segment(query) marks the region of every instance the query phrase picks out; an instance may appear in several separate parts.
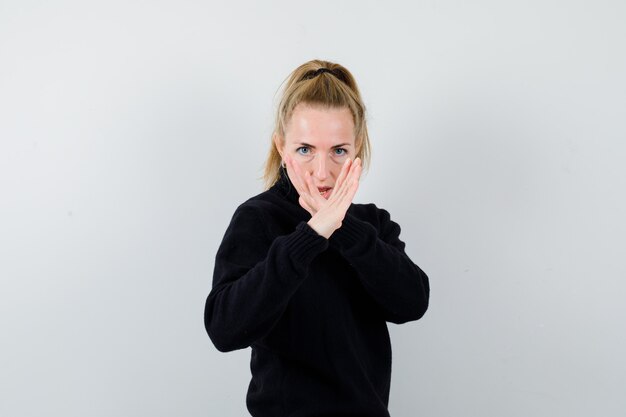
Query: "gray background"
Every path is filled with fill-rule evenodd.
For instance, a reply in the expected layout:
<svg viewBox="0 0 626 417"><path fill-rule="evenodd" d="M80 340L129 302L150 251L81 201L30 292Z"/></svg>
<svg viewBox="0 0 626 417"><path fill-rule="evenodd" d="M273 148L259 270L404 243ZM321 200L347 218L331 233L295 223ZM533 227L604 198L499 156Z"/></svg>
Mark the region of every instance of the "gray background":
<svg viewBox="0 0 626 417"><path fill-rule="evenodd" d="M263 190L259 179L267 150L278 86L295 66L315 57L345 64L358 79L368 109L373 151L372 169L364 177L355 202L377 202L400 224L408 255L429 274L432 286L431 309L421 321L390 327L394 356L390 408L392 416L622 416L626 409L625 265L626 158L626 4L621 1L447 1L387 2L361 1L267 2L117 1L109 2L0 0L0 368L0 415L10 416L243 416L249 373L249 349L223 354L214 349L202 325L204 300L210 290L215 252L236 205Z"/></svg>

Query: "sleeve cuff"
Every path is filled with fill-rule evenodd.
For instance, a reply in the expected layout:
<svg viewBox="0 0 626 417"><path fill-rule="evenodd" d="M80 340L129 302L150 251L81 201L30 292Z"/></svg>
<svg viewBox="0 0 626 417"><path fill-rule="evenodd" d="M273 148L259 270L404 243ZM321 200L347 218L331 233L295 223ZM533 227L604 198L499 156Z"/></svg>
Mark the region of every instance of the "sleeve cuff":
<svg viewBox="0 0 626 417"><path fill-rule="evenodd" d="M326 238L320 235L305 222L301 221L296 227L295 231L286 237L286 245L291 248L291 252L293 260L303 265L306 265L312 261L315 257L328 248L329 242Z"/></svg>
<svg viewBox="0 0 626 417"><path fill-rule="evenodd" d="M358 257L368 255L369 251L374 248L374 242L377 238L377 232L375 228L367 222L360 220L350 213L347 213L340 228L335 231L331 236L329 240L330 246L337 249L344 254Z"/></svg>

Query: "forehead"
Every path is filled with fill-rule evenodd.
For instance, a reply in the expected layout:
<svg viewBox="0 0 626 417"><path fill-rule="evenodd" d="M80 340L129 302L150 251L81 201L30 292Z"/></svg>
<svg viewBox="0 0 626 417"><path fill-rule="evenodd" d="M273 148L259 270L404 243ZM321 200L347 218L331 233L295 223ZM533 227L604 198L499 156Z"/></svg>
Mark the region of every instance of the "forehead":
<svg viewBox="0 0 626 417"><path fill-rule="evenodd" d="M323 146L326 145L331 146L338 142L354 144L354 124L350 110L346 107L336 108L329 108L309 105L302 103L296 106L286 127L285 138L288 143L296 143L303 141L315 145Z"/></svg>

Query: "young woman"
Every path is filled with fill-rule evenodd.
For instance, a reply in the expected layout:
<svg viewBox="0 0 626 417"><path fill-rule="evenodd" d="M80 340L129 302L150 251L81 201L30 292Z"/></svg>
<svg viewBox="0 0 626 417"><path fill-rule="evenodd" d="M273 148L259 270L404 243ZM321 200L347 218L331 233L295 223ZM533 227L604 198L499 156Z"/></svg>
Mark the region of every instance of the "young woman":
<svg viewBox="0 0 626 417"><path fill-rule="evenodd" d="M421 318L427 310L429 297L429 278L405 253L399 225L390 219L389 213L373 204L354 204L352 200L357 190L363 162L369 161L369 141L365 119L365 107L353 76L344 66L314 59L298 67L290 75L277 110L276 122L265 170L266 190L237 206L216 256L212 289L206 301L204 319L207 332L217 349L224 352L251 347L251 378L246 399L247 409L254 417L313 416L387 416L391 374L391 347L386 321L398 324Z"/></svg>

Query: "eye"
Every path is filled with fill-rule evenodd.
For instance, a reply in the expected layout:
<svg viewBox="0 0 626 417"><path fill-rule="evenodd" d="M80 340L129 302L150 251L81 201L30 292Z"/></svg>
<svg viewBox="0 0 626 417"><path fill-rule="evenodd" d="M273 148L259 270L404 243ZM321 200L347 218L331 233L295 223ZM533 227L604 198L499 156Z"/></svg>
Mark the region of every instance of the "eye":
<svg viewBox="0 0 626 417"><path fill-rule="evenodd" d="M310 153L310 149L307 147L300 147L296 149L297 150L295 151L301 155L309 155ZM301 150L305 151L307 152L300 152Z"/></svg>
<svg viewBox="0 0 626 417"><path fill-rule="evenodd" d="M340 156L344 156L347 152L347 150L342 148L336 148L335 150L334 148L335 154L335 155Z"/></svg>

